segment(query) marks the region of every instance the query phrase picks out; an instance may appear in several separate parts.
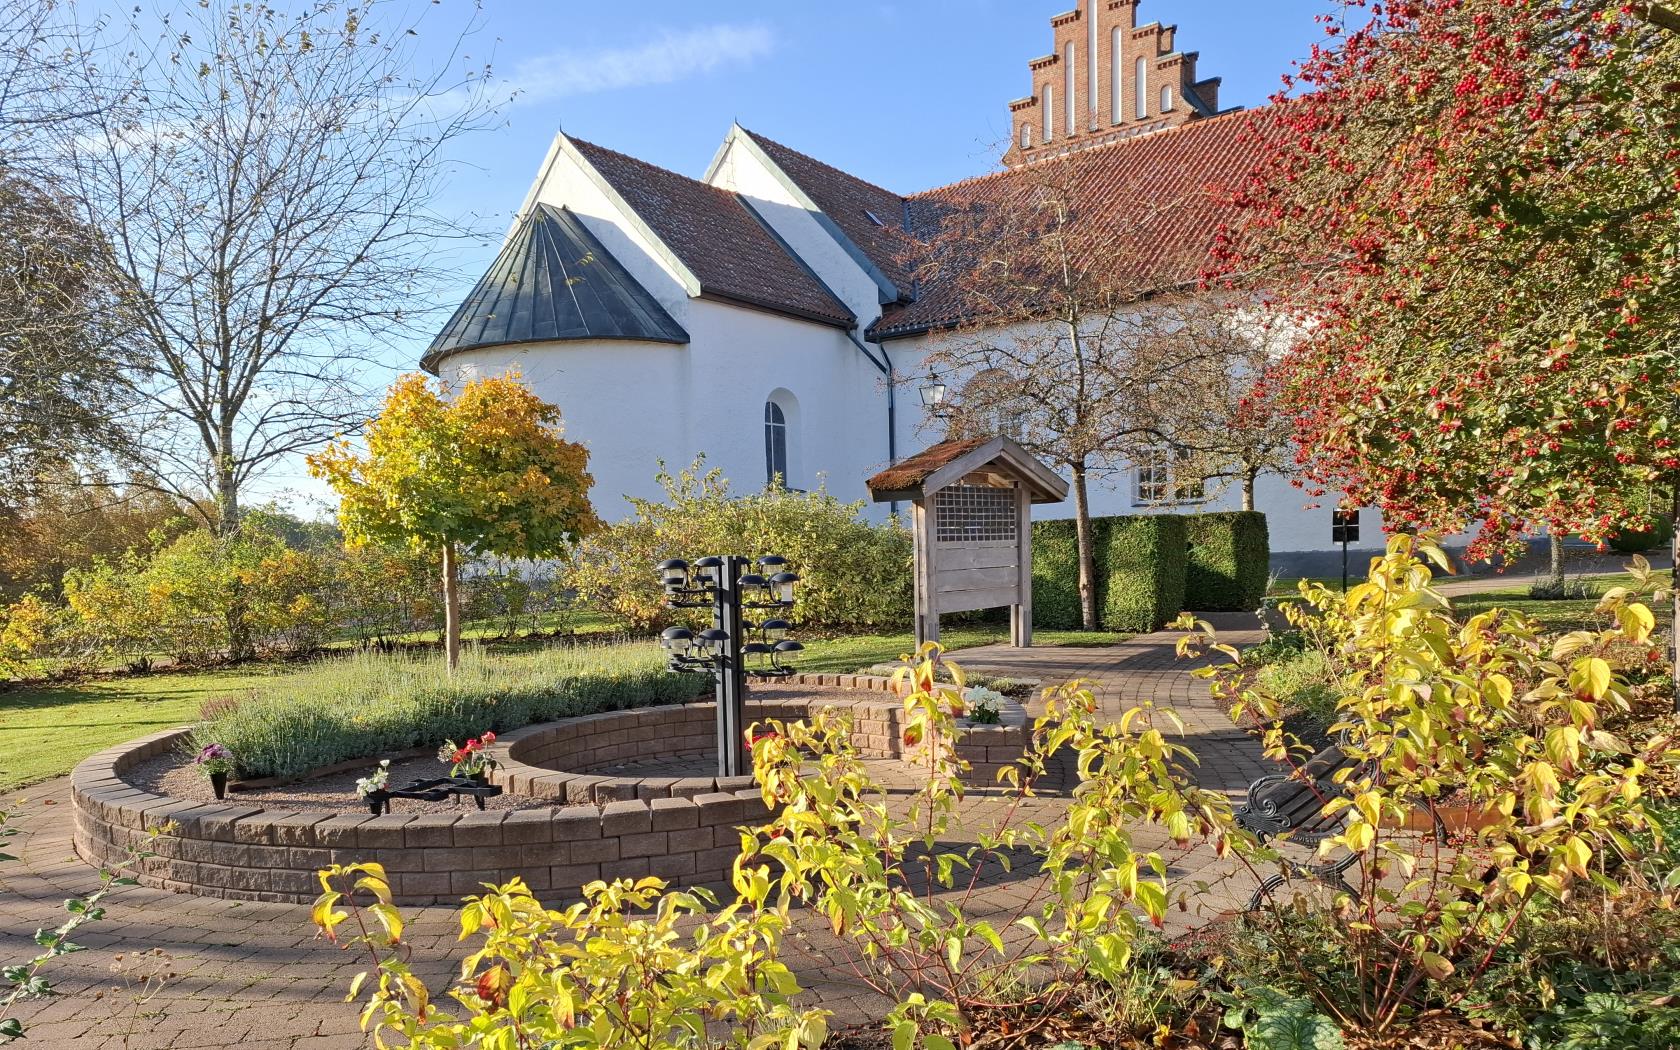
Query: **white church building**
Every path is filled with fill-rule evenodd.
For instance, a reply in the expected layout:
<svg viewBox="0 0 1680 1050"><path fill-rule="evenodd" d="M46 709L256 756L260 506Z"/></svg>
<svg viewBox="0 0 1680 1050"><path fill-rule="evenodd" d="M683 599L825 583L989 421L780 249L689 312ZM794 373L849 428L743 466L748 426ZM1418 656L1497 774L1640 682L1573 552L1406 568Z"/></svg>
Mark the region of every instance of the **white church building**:
<svg viewBox="0 0 1680 1050"><path fill-rule="evenodd" d="M1224 190L1247 171L1253 147L1244 115L1217 110L1218 80L1198 80L1195 55L1174 49L1174 27L1137 23L1136 0L1080 0L1077 8L1051 19L1054 49L1031 63L1032 93L1010 104L1014 132L1003 170L950 186L903 196L737 125L696 179L564 134L556 135L495 262L429 347L422 365L453 382L517 368L537 395L560 406L569 437L590 447L596 510L609 521L629 513L625 496L656 497L659 462L677 470L701 453L742 492L779 476L793 489L825 488L845 500L866 500L865 478L945 436L920 397L933 347L963 318L954 295L913 275L913 247L940 204L993 197L1044 157L1067 157L1092 199L1118 216L1168 185L1194 198L1159 234L1207 251L1223 216ZM1254 505L1268 517L1275 566L1284 571L1330 571L1332 498L1312 501L1284 475L1259 478ZM1092 488L1092 513L1110 515L1238 509L1240 492L1209 486L1197 493L1145 465L1113 473ZM1381 549L1380 521L1366 508L1358 550ZM1039 508L1039 517L1072 517L1072 502Z"/></svg>

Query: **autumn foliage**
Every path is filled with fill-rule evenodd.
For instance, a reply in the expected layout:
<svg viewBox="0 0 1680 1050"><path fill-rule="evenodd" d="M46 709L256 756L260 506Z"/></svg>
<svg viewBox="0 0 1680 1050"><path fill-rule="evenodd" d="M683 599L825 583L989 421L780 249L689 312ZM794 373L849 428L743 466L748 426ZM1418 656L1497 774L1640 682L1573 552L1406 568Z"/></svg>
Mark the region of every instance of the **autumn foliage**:
<svg viewBox="0 0 1680 1050"><path fill-rule="evenodd" d="M1340 14L1325 18L1327 39L1298 70L1299 97L1278 100L1266 159L1242 197L1244 235L1225 238L1221 277L1264 289L1301 332L1277 396L1294 420L1301 464L1317 489L1345 491L1355 504L1379 504L1392 524L1445 530L1480 523L1479 552L1492 551L1543 525L1598 540L1622 522L1649 519L1648 489L1680 477L1674 404L1677 397L1674 274L1680 239L1674 202L1680 183L1680 39L1648 5L1542 0L1342 0Z"/></svg>
<svg viewBox="0 0 1680 1050"><path fill-rule="evenodd" d="M394 383L382 411L365 429L366 456L342 441L309 458L311 472L327 480L341 497L340 522L349 543L373 542L444 550L447 646L451 667L457 662L459 645L458 566L462 554L525 558L556 557L599 524L589 499L588 451L562 437L559 409L535 396L515 374L473 380L453 394L416 373Z"/></svg>

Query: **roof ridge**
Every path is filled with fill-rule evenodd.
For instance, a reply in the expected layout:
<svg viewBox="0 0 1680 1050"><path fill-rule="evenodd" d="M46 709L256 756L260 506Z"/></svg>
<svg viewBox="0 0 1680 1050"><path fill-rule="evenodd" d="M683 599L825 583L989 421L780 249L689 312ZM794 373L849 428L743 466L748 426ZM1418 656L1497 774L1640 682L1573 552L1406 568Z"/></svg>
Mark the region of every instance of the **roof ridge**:
<svg viewBox="0 0 1680 1050"><path fill-rule="evenodd" d="M904 194L857 175L845 169L822 160L810 154L737 124L743 133L763 144L768 144L797 155L813 163L834 171L870 188L896 197L902 200L908 199Z"/></svg>
<svg viewBox="0 0 1680 1050"><path fill-rule="evenodd" d="M1232 109L1210 116L1122 138L1077 150L1051 156L1027 164L973 176L917 192L904 199L911 201L920 201L944 192L968 187L989 180L1005 177L1037 165L1057 160L1064 160L1099 154L1128 145L1194 129L1204 129L1237 116L1251 116L1271 109L1270 105L1248 108Z"/></svg>
<svg viewBox="0 0 1680 1050"><path fill-rule="evenodd" d="M683 180L695 186L721 195L736 196L734 191L726 190L675 170L658 165L639 157L601 145L591 141L568 135L568 139L575 145L579 145L631 162L635 165L655 171L663 175Z"/></svg>

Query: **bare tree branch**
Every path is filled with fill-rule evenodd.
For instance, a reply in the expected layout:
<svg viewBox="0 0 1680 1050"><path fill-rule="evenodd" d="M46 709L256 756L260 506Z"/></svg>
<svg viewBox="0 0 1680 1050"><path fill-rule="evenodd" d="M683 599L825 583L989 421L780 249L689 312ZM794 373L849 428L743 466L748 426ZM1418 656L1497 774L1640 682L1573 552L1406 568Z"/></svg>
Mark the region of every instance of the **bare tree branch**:
<svg viewBox="0 0 1680 1050"><path fill-rule="evenodd" d="M143 437L145 462L171 475L159 482L179 491L202 485L218 505L218 529L237 528L241 488L283 457L320 443L365 418L382 347L429 315L442 276L435 247L463 227L435 211L450 147L494 117L484 91L488 68L461 53L475 25L457 31L449 55L433 72L416 76L418 34L433 29L386 0L324 0L296 11L213 0L167 16L147 47L138 22L123 27L132 44L119 60L81 67L89 92L116 100L62 141L70 176L96 227L110 232L118 268L139 289L137 329L145 344L145 371L134 386L142 397L126 422Z"/></svg>

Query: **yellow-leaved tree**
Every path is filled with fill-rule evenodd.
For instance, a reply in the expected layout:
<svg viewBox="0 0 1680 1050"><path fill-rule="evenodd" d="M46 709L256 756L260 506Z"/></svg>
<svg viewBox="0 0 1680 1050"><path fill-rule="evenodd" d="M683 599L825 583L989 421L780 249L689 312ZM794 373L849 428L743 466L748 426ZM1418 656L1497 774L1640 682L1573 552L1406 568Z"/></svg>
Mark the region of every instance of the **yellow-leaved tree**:
<svg viewBox="0 0 1680 1050"><path fill-rule="evenodd" d="M403 376L391 388L381 412L365 429L365 456L343 440L308 458L311 474L327 481L340 496L339 522L350 544L376 542L442 550L445 598L445 646L449 668L458 666L460 643L459 565L463 556L490 555L513 558L555 557L599 525L587 493L592 483L586 448L563 438L559 409L534 395L515 372L466 382L457 394L417 373Z"/></svg>

